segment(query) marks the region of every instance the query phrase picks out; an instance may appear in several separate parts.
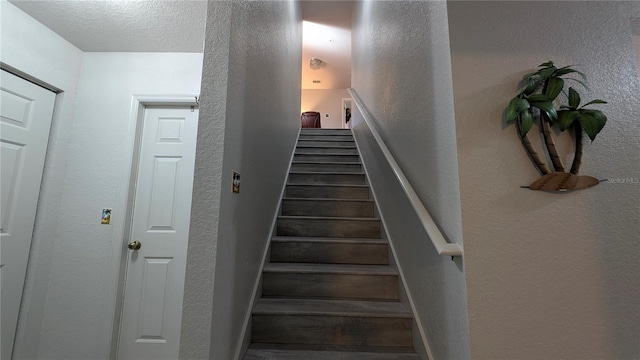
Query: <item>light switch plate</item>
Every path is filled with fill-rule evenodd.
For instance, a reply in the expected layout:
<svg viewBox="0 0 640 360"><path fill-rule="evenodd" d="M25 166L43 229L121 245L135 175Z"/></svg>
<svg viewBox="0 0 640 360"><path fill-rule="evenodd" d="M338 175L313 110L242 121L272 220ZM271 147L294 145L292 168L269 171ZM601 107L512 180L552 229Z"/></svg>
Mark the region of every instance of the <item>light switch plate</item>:
<svg viewBox="0 0 640 360"><path fill-rule="evenodd" d="M232 192L235 193L239 193L240 191L240 175L238 172L234 171L232 171Z"/></svg>
<svg viewBox="0 0 640 360"><path fill-rule="evenodd" d="M109 225L111 221L112 209L113 208L104 208L102 209L101 224L105 225Z"/></svg>

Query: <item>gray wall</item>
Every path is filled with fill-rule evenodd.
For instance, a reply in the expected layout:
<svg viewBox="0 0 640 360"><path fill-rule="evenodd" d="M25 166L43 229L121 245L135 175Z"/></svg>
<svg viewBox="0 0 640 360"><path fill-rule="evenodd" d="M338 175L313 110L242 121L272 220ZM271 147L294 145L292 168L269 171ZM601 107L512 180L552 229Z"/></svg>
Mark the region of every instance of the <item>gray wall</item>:
<svg viewBox="0 0 640 360"><path fill-rule="evenodd" d="M185 359L233 359L262 262L262 258L271 235L270 231L299 129L301 41L301 13L298 2L272 1L210 1L208 10L196 168L185 294L180 358ZM230 190L232 169L241 173L241 193L233 195Z"/></svg>
<svg viewBox="0 0 640 360"><path fill-rule="evenodd" d="M373 2L356 3L353 21L352 84L379 126L380 133L426 207L440 227L446 238L453 242L462 243L461 213L459 196L455 129L446 8L443 2ZM439 256L413 213L380 153L372 143L369 130L354 113L354 131L359 144L363 146L363 158L371 177L372 184L407 283L426 331L426 335L434 360L469 358L465 282L461 262Z"/></svg>
<svg viewBox="0 0 640 360"><path fill-rule="evenodd" d="M640 88L636 71L628 16L635 14L623 2L448 2L463 223L471 347L473 359L640 359L639 335L640 291L639 257L640 180ZM609 117L609 123L593 143L586 138L582 174L600 178L625 179L620 183L602 183L594 188L563 194L537 192L518 188L536 180L539 176L525 154L513 127L504 128L501 119L503 109L516 91L516 85L523 75L549 59L561 65L577 64L589 76L591 91L582 91L584 99L602 98L610 103L600 107Z"/></svg>

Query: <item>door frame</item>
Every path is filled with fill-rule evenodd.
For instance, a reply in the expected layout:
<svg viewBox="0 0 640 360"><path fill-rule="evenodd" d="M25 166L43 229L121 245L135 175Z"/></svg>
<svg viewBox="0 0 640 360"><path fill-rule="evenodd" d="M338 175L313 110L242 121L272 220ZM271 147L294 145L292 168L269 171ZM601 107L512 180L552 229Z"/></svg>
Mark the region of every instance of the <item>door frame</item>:
<svg viewBox="0 0 640 360"><path fill-rule="evenodd" d="M149 106L176 106L184 107L189 106L198 107L197 94L171 95L138 95L134 94L131 98L131 105L124 150L125 158L119 170L120 176L117 200L112 213L112 222L114 229L112 243L112 253L111 276L112 282L106 292L109 297L106 301L101 343L101 351L103 358L116 359L123 303L124 287L127 261L127 249L125 245L129 236L137 176L139 154L145 110Z"/></svg>
<svg viewBox="0 0 640 360"><path fill-rule="evenodd" d="M347 103L351 104L350 107L353 112L353 107L352 98L342 98L341 103L341 125L343 129L347 129L348 127L346 121L346 115L345 111L347 107L346 105Z"/></svg>

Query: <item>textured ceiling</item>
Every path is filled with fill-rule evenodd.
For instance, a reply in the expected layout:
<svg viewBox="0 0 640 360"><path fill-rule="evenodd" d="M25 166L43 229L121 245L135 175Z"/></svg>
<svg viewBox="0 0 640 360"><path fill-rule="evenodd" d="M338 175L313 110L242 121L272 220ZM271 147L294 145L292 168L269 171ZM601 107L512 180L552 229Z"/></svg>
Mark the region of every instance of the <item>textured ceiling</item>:
<svg viewBox="0 0 640 360"><path fill-rule="evenodd" d="M10 2L82 50L89 52L203 52L207 1L163 0L60 0L38 1L10 0Z"/></svg>

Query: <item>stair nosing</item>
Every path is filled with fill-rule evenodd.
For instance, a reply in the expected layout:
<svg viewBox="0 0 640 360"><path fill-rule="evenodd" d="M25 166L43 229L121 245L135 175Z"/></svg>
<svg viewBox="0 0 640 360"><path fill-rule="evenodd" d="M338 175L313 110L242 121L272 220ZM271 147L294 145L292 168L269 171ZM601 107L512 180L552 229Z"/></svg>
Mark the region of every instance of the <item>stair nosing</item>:
<svg viewBox="0 0 640 360"><path fill-rule="evenodd" d="M283 196L282 201L310 201L314 202L318 201L337 202L353 202L370 203L374 203L374 199L356 199L334 198L298 198L288 197L284 197Z"/></svg>
<svg viewBox="0 0 640 360"><path fill-rule="evenodd" d="M352 187L365 188L369 188L369 185L365 184L342 184L338 183L338 184L334 183L330 184L312 183L288 183L285 185L290 186L314 186L318 187L322 186L327 187Z"/></svg>
<svg viewBox="0 0 640 360"><path fill-rule="evenodd" d="M296 147L299 148L329 148L334 149L338 148L343 149L356 149L358 148L354 145L355 146L344 146L340 147L336 146L320 145L304 144L302 144L298 143Z"/></svg>
<svg viewBox="0 0 640 360"><path fill-rule="evenodd" d="M322 237L313 237L291 236L284 236L280 235L278 236L274 236L270 239L272 243L290 243L297 242L320 243L352 244L386 245L388 245L387 241L383 239L367 238L351 238L329 237L324 238Z"/></svg>
<svg viewBox="0 0 640 360"><path fill-rule="evenodd" d="M248 350L289 351L300 351L304 352L309 351L318 351L331 353L336 352L341 353L345 352L354 353L385 353L392 354L396 353L401 354L415 354L415 350L410 347L388 346L373 346L351 345L329 345L307 344L285 344L263 343L251 343Z"/></svg>
<svg viewBox="0 0 640 360"><path fill-rule="evenodd" d="M333 220L356 221L380 221L380 217L341 217L319 216L307 216L285 215L279 215L277 219L311 220Z"/></svg>
<svg viewBox="0 0 640 360"><path fill-rule="evenodd" d="M293 159L292 164L309 164L316 165L320 164L327 165L362 165L362 163L360 162L341 162L321 161L298 161L294 160Z"/></svg>
<svg viewBox="0 0 640 360"><path fill-rule="evenodd" d="M315 141L341 142L355 142L355 137L351 134L334 134L336 135L328 134L316 134L317 136L328 137L332 137L331 139L303 138L298 138L298 142ZM300 134L306 136L312 135L310 134Z"/></svg>
<svg viewBox="0 0 640 360"><path fill-rule="evenodd" d="M322 172L304 171L292 170L288 173L290 174L294 174L315 175L363 175L366 173L364 172L352 172L354 171L348 172Z"/></svg>
<svg viewBox="0 0 640 360"><path fill-rule="evenodd" d="M328 274L351 275L384 276L397 276L398 272L389 265L350 264L337 264L315 263L292 263L279 262L275 263L269 263L264 266L263 273L284 273L307 274Z"/></svg>
<svg viewBox="0 0 640 360"><path fill-rule="evenodd" d="M303 299L297 298L275 298L263 297L258 301L251 314L258 315L320 316L343 317L388 318L413 318L411 313L400 301L387 301L331 299L307 298ZM352 305L359 305L363 307L369 306L369 309L357 311L359 310Z"/></svg>
<svg viewBox="0 0 640 360"><path fill-rule="evenodd" d="M355 156L359 156L358 150L355 148L326 148L322 149L317 147L307 147L301 148L296 149L294 155L340 155ZM333 149L344 149L348 150L338 153L331 151ZM316 151L321 150L323 151Z"/></svg>
<svg viewBox="0 0 640 360"><path fill-rule="evenodd" d="M360 157L360 155L356 154L350 154L332 153L326 153L322 154L314 153L302 154L299 153L294 155L303 155L322 156L356 156Z"/></svg>
<svg viewBox="0 0 640 360"><path fill-rule="evenodd" d="M353 137L351 136L349 140L341 139L329 139L323 140L305 139L299 139L299 141L320 141L339 142L353 142L355 141ZM332 136L330 135L321 135L324 136ZM346 135L341 135L343 136L345 136ZM340 135L336 135L339 136L341 136Z"/></svg>

